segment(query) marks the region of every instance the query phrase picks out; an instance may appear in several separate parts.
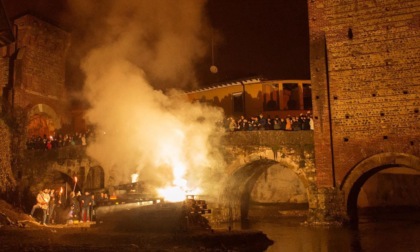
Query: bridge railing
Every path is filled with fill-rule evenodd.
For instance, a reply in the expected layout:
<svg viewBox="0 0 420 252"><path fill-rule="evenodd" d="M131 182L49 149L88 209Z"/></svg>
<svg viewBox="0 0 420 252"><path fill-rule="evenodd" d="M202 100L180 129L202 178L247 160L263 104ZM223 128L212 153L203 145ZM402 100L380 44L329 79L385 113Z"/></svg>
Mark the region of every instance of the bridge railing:
<svg viewBox="0 0 420 252"><path fill-rule="evenodd" d="M227 132L224 138L222 143L227 146L262 146L273 147L273 148L282 146L287 147L300 147L305 146L313 149L314 145L314 138L313 131L309 130L293 131L267 130L261 131L243 131Z"/></svg>
<svg viewBox="0 0 420 252"><path fill-rule="evenodd" d="M68 145L70 146L59 147L61 148L56 148L48 150L44 149L33 149L25 150L25 157L28 159L35 159L47 161L56 161L58 162L63 161L67 159L80 159L86 157L86 146L78 145Z"/></svg>

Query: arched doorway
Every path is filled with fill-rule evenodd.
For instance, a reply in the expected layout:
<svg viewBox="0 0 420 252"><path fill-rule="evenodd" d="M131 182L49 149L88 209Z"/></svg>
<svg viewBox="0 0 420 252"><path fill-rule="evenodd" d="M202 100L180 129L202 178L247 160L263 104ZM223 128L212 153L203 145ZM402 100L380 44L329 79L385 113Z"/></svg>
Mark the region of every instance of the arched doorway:
<svg viewBox="0 0 420 252"><path fill-rule="evenodd" d="M275 161L266 159L261 159L247 164L237 170L229 177L228 182L225 188L223 196L226 204L231 208L237 209L233 218L239 218L243 221L247 220L250 216L250 206L254 210L257 205L261 207L268 206L272 207L276 204L287 203L307 203L308 193L308 183L303 174L298 174L290 168L290 164ZM289 177L283 181L277 180L281 174ZM252 216L259 215L254 212ZM306 211L309 205L306 204Z"/></svg>
<svg viewBox="0 0 420 252"><path fill-rule="evenodd" d="M99 166L95 166L90 168L87 176L85 186L85 190L95 190L104 188L104 171L102 167Z"/></svg>
<svg viewBox="0 0 420 252"><path fill-rule="evenodd" d="M408 168L420 172L420 159L415 156L403 153L382 153L370 157L357 164L347 175L341 186L341 189L344 193L347 212L350 222L355 223L358 221L358 200L361 189L368 179L379 172L387 169L398 170L405 170Z"/></svg>
<svg viewBox="0 0 420 252"><path fill-rule="evenodd" d="M81 188L79 184L75 184L73 178L69 175L61 171L57 170L50 170L44 174L41 179L34 182L36 183L24 183L28 185L23 190L23 202L25 202L24 208L30 210L36 202L36 197L38 192L46 188L49 189L54 189L56 193L61 191L62 197L62 201L63 207L68 205L70 194L73 190L76 192L81 191Z"/></svg>
<svg viewBox="0 0 420 252"><path fill-rule="evenodd" d="M47 105L43 104L37 104L29 110L27 115L28 121L26 129L28 138L35 136L36 137L40 136L43 137L44 135L48 137L53 134L56 130L61 128L61 123L56 113L52 108Z"/></svg>

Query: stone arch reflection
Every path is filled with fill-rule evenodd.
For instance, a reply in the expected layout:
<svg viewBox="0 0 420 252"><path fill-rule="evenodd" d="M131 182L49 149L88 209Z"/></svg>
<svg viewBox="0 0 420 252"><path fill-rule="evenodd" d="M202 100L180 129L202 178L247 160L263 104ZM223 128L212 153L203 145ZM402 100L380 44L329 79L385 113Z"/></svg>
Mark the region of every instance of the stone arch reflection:
<svg viewBox="0 0 420 252"><path fill-rule="evenodd" d="M350 222L354 223L358 221L358 208L357 204L361 188L366 182L370 178L377 173L384 170L392 168L401 170L409 168L420 172L420 159L412 155L401 153L382 153L370 157L357 164L347 175L341 186L341 190L344 192L345 204Z"/></svg>

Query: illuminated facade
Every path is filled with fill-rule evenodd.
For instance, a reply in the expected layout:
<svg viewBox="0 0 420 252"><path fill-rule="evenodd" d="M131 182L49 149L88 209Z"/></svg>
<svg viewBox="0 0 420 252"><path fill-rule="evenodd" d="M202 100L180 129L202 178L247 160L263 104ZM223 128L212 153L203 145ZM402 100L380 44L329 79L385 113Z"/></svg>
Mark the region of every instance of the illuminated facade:
<svg viewBox="0 0 420 252"><path fill-rule="evenodd" d="M248 79L197 90L187 93L188 97L191 101L197 101L221 107L224 111L226 116L233 116L235 117L243 115L247 117L259 115L261 112L265 115L284 117L291 115L298 115L312 109L311 90L311 82L308 80L266 80L255 78L257 79Z"/></svg>

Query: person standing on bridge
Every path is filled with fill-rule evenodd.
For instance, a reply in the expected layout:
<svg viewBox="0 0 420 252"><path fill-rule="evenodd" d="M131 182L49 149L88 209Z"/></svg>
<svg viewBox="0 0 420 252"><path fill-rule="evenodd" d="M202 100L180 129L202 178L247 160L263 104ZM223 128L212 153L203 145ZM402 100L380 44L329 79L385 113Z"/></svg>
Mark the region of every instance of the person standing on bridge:
<svg viewBox="0 0 420 252"><path fill-rule="evenodd" d="M292 130L292 121L290 116L288 116L287 118L286 116L286 121L285 130L290 131Z"/></svg>

